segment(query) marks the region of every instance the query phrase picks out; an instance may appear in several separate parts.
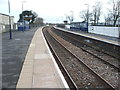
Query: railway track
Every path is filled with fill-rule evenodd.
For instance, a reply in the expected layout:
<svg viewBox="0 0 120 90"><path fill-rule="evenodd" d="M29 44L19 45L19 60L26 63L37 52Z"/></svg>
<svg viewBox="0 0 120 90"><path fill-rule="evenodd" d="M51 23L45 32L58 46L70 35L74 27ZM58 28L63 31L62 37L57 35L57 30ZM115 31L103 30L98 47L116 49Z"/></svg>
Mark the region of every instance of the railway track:
<svg viewBox="0 0 120 90"><path fill-rule="evenodd" d="M112 67L120 71L119 64L118 66L119 62L118 64L118 59L117 59L112 56L100 51L101 50L97 50L91 47L84 43L84 44L85 47L81 47L79 46L81 49L90 54L96 57L97 58L98 58L105 63L106 63ZM81 40L78 41L78 40L67 35L68 38L76 41L81 44L82 43L84 42L79 41Z"/></svg>
<svg viewBox="0 0 120 90"><path fill-rule="evenodd" d="M48 35L50 37L46 30L46 28L42 29L44 30L43 33L48 44L50 48L50 50L51 50L54 57L57 62L57 63L59 66L61 70L64 75L66 80L67 80L68 83L70 88L73 90L79 90L77 86L73 80L68 72L62 63L60 59L57 55L57 54L53 48L53 47L48 39Z"/></svg>
<svg viewBox="0 0 120 90"><path fill-rule="evenodd" d="M79 41L81 40L70 36L63 33L62 35L62 39L64 36L65 38L63 38L70 42L72 43L83 50L84 51L90 54L99 59L105 63L116 69L120 72L119 59L111 55L106 53L107 52L101 51L98 49L96 49L90 45L89 45L82 41ZM60 32L59 35L61 35ZM58 34L57 32L56 34Z"/></svg>
<svg viewBox="0 0 120 90"><path fill-rule="evenodd" d="M107 81L97 73L82 60L74 53L67 48L68 45L66 44L65 46L65 42L61 43L50 30L52 28L46 28L49 29L48 31L44 30L43 31L46 38L48 42L50 47L52 47L52 52L53 50L55 55L58 59L59 57L59 62L61 63L62 67L64 67L65 70L63 71L68 71L67 73L68 75L66 76L70 76L71 79L74 79L70 81L74 81L74 84L77 84L74 86L78 86L76 88L102 88L100 87L104 88L108 88L112 90L116 89L115 88L114 86ZM88 79L90 80L85 80ZM58 49L59 47L59 51Z"/></svg>
<svg viewBox="0 0 120 90"><path fill-rule="evenodd" d="M86 52L82 52L85 51L80 48L76 48L79 46L79 42L78 44L77 42L78 46L77 47L73 45L74 48L72 50L72 47L71 49L72 45L71 46L70 48L70 44L68 48L68 49L72 51L77 56L81 59L82 59L84 63L85 63L90 67L97 73L107 81L111 83L113 86L117 88L119 85L118 86L119 80L118 81L119 77L118 67L117 69L107 63L103 61L100 60L102 59L97 58L93 55L90 54ZM70 36L67 41L68 41L73 44L74 41L71 41ZM62 38L66 40L66 38L64 38L64 35L65 34L61 33L63 34L59 33L60 37L62 34L63 37L60 38ZM84 45L81 46L84 47ZM108 60L110 59L109 57ZM105 57L104 59L106 59ZM119 64L118 62L117 64ZM58 37L58 34L57 35Z"/></svg>
<svg viewBox="0 0 120 90"><path fill-rule="evenodd" d="M61 30L57 28L53 27L54 31L59 32L59 34L63 35L62 38L63 36L64 38L64 34L70 36L75 39L76 39L80 42L87 45L88 46L100 52L104 53L113 57L120 60L120 52L119 54L120 50L120 46L118 46L111 44L107 43L97 40L83 36L77 34L71 33L68 31L69 32Z"/></svg>

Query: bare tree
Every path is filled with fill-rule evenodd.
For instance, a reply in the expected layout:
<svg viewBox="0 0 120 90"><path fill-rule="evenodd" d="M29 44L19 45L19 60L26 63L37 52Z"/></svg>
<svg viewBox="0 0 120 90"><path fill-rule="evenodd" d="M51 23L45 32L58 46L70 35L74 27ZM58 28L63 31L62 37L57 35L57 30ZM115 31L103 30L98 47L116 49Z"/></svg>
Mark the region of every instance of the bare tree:
<svg viewBox="0 0 120 90"><path fill-rule="evenodd" d="M111 0L110 3L112 7L112 9L107 9L110 11L108 12L112 14L112 19L114 27L115 26L117 21L120 16L120 0Z"/></svg>
<svg viewBox="0 0 120 90"><path fill-rule="evenodd" d="M36 17L35 24L39 25L43 25L44 24L43 19L44 18L38 17L37 19Z"/></svg>
<svg viewBox="0 0 120 90"><path fill-rule="evenodd" d="M97 1L93 7L93 12L92 13L93 17L94 25L98 24L100 18L102 7L102 3L98 1Z"/></svg>
<svg viewBox="0 0 120 90"><path fill-rule="evenodd" d="M67 16L67 17L71 24L72 21L73 23L74 18L73 20L73 16Z"/></svg>
<svg viewBox="0 0 120 90"><path fill-rule="evenodd" d="M88 22L91 17L92 17L92 13L88 13L88 10L84 10L80 12L80 17L86 22Z"/></svg>
<svg viewBox="0 0 120 90"><path fill-rule="evenodd" d="M84 10L80 12L80 17L85 21L87 21L88 17L88 15L87 10Z"/></svg>
<svg viewBox="0 0 120 90"><path fill-rule="evenodd" d="M104 17L105 19L105 25L112 25L111 20L112 22L112 14L110 13Z"/></svg>
<svg viewBox="0 0 120 90"><path fill-rule="evenodd" d="M71 24L74 20L74 17L73 12L72 10L70 15L66 15L65 13L66 19L67 21L67 18L70 22Z"/></svg>

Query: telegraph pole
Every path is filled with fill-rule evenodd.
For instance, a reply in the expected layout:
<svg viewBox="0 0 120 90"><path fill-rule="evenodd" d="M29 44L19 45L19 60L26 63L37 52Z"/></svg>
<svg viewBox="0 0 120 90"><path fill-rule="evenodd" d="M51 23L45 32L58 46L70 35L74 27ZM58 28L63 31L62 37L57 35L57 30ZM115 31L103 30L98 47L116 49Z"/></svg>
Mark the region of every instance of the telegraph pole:
<svg viewBox="0 0 120 90"><path fill-rule="evenodd" d="M10 39L12 39L12 35L11 26L11 21L10 8L10 1L8 0L8 4L9 16L9 27Z"/></svg>
<svg viewBox="0 0 120 90"><path fill-rule="evenodd" d="M22 18L23 22L22 20L23 28L23 32L24 30L24 26L25 28L24 23L24 18L23 14L22 15ZM24 2L25 2L27 1L22 1L22 12L23 13L23 6Z"/></svg>

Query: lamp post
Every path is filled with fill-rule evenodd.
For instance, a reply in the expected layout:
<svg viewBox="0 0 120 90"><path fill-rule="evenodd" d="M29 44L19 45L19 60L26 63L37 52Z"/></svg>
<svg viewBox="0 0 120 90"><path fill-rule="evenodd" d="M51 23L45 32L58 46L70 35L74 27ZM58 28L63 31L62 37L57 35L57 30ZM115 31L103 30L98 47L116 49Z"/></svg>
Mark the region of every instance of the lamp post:
<svg viewBox="0 0 120 90"><path fill-rule="evenodd" d="M87 10L87 21L89 26L89 4L84 4L87 5L88 9Z"/></svg>
<svg viewBox="0 0 120 90"><path fill-rule="evenodd" d="M27 1L22 1L22 13L23 11L23 4Z"/></svg>
<svg viewBox="0 0 120 90"><path fill-rule="evenodd" d="M24 19L23 14L22 15L22 20L23 30L24 32ZM23 3L27 1L22 1L22 13L23 13Z"/></svg>
<svg viewBox="0 0 120 90"><path fill-rule="evenodd" d="M12 39L12 35L11 26L11 22L10 9L10 1L8 0L8 4L9 16L9 27L10 39Z"/></svg>
<svg viewBox="0 0 120 90"><path fill-rule="evenodd" d="M71 24L73 22L74 18L74 12L73 11L69 11L71 12Z"/></svg>

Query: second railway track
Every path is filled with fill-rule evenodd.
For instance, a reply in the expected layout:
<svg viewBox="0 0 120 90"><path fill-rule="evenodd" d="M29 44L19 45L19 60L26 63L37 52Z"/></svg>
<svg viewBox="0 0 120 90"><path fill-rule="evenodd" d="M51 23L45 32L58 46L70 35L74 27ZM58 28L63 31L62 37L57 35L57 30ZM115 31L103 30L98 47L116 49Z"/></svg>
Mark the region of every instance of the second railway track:
<svg viewBox="0 0 120 90"><path fill-rule="evenodd" d="M118 83L117 82L115 83L116 82L113 83L109 82L109 80L104 79L101 75L92 68L85 62L78 57L77 54L75 54L77 51L72 52L71 50L77 48L73 46L74 47L70 47L70 43L72 45L71 43L67 42L56 35L52 32L50 27L46 27L47 30L43 31L47 39L51 44L54 50L57 54L61 61L64 66L69 73L69 74L75 83L78 88L108 88L112 90L114 87L114 89L117 88L117 85L114 85ZM70 50L67 49L70 48L72 49ZM80 54L79 51L78 53Z"/></svg>
<svg viewBox="0 0 120 90"><path fill-rule="evenodd" d="M103 51L88 44L84 42L79 39L72 36L68 35L64 33L63 32L61 36L61 32L60 34L57 30L57 33L56 31L53 27L52 31L56 33L58 35L71 43L80 48L86 52L96 57L97 58L98 58L105 63L106 63L112 67L118 70L119 71L120 71L119 62L119 58L118 58L106 53L106 52ZM91 42L88 40L86 40L86 42Z"/></svg>

